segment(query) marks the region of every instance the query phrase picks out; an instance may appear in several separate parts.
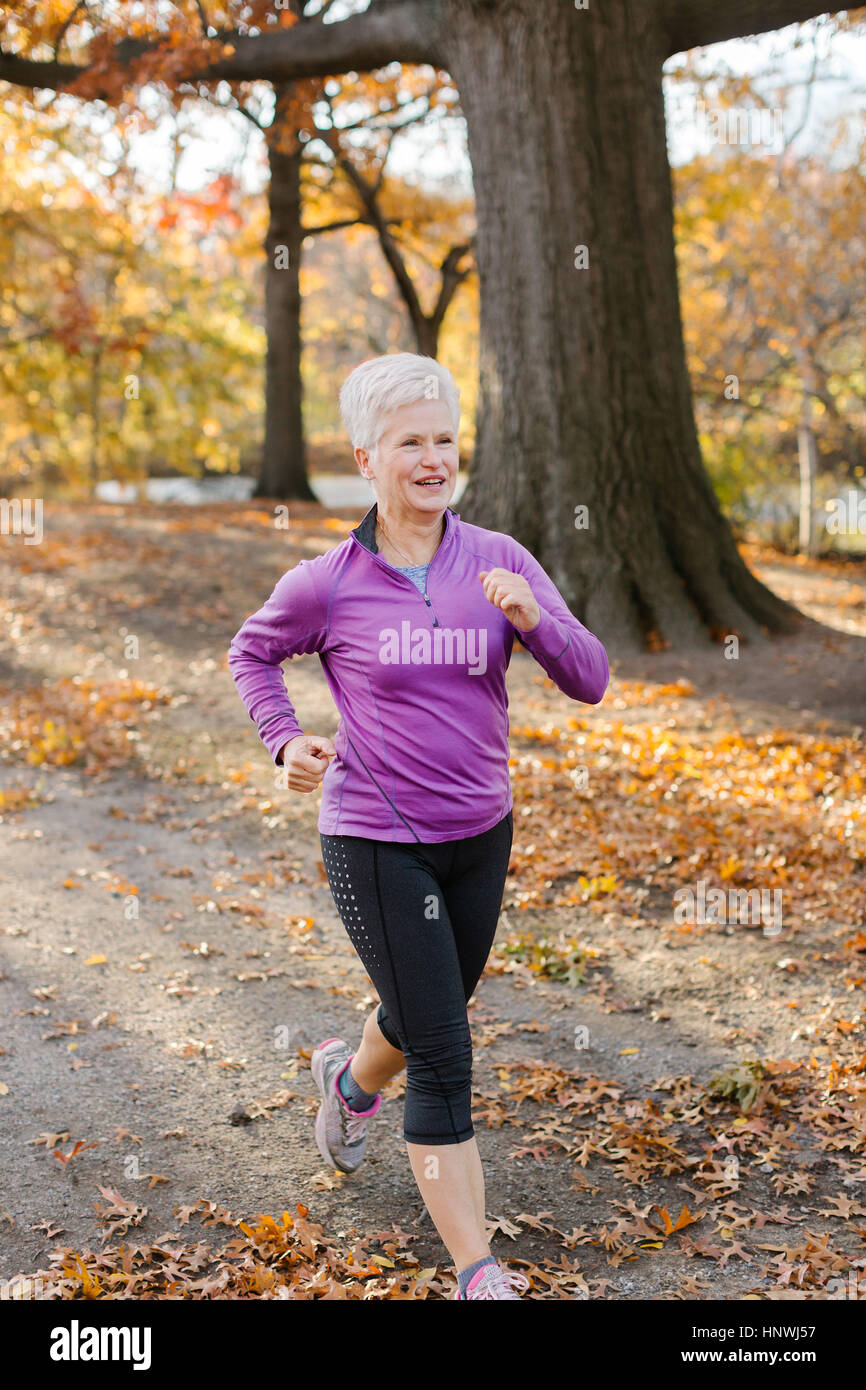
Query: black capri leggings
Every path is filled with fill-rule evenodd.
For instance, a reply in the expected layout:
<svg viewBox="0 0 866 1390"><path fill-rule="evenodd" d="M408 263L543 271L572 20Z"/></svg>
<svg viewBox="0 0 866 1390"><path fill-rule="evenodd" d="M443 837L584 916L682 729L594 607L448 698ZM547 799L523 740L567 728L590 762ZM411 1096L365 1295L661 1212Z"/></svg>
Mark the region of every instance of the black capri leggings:
<svg viewBox="0 0 866 1390"><path fill-rule="evenodd" d="M494 939L512 844L513 819L511 810L494 828L473 837L430 844L379 841L357 836L321 835L323 861L334 900L350 939L380 997L378 1024L387 1041L405 1055L407 1079L404 1113L404 1138L411 1143L438 1145L463 1142L474 1136L471 1114L472 1047L466 1007L482 973Z"/></svg>

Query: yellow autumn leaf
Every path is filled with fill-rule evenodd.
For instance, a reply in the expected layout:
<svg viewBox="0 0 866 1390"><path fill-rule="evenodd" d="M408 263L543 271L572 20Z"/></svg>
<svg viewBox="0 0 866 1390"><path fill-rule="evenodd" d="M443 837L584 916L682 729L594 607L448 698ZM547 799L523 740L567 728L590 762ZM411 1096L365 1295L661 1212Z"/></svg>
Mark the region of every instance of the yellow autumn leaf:
<svg viewBox="0 0 866 1390"><path fill-rule="evenodd" d="M74 1254L73 1256L79 1268L82 1282L82 1290L86 1298L96 1298L102 1291L102 1287L97 1277L92 1277L89 1273L78 1255Z"/></svg>

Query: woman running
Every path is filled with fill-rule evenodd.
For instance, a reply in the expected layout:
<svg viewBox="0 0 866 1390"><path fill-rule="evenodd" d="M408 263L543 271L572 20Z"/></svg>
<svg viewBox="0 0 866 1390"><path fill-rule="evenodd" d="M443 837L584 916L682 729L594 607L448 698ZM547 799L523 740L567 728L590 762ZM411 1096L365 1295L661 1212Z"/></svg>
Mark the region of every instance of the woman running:
<svg viewBox="0 0 866 1390"><path fill-rule="evenodd" d="M305 794L323 788L318 826L327 877L340 918L382 1002L368 1015L357 1051L340 1037L322 1041L312 1053L312 1073L322 1097L314 1133L325 1162L352 1173L364 1159L369 1122L380 1110L382 1086L406 1067L403 1133L415 1181L458 1274L458 1299L517 1299L529 1281L492 1258L485 1230L484 1180L471 1117L472 1048L467 1007L493 944L513 838L506 679L515 634L561 691L574 700L597 705L610 677L604 646L571 613L556 587L528 550L505 534L466 524L448 505L458 471L459 392L449 371L432 358L399 352L368 360L351 372L340 391L340 407L360 471L372 484L377 500L344 543L285 572L262 608L246 620L230 645L229 665L240 696L274 762L286 768L288 788ZM301 730L279 667L285 658L315 652L319 657L341 719L334 740Z"/></svg>

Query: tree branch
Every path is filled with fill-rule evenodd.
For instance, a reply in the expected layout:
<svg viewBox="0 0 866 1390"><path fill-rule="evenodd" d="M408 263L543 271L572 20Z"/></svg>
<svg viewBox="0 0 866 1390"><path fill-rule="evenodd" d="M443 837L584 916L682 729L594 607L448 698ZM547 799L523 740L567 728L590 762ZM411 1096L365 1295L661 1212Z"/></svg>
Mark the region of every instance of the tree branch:
<svg viewBox="0 0 866 1390"><path fill-rule="evenodd" d="M334 24L305 23L256 35L220 34L220 40L235 50L205 66L176 74L175 80L282 81L340 73L373 71L395 61L444 67L445 34L442 14L444 0L379 0L365 12ZM88 71L88 66L54 61L37 61L0 52L0 79L26 88L62 90ZM113 56L114 65L129 69L137 59L155 50L157 44L126 38L116 45Z"/></svg>
<svg viewBox="0 0 866 1390"><path fill-rule="evenodd" d="M82 66L54 61L35 61L0 52L0 80L26 88L60 90L70 85L88 69Z"/></svg>
<svg viewBox="0 0 866 1390"><path fill-rule="evenodd" d="M315 235L343 229L354 226L368 224L368 219L364 216L358 216L316 226L301 226L301 236Z"/></svg>
<svg viewBox="0 0 866 1390"><path fill-rule="evenodd" d="M399 292L405 304L416 332L424 317L423 310L415 287L407 268L401 252L390 231L388 222L379 207L377 200L378 188L368 182L350 159L334 150L337 161L359 196L365 212L365 220L376 230L383 254L392 272Z"/></svg>
<svg viewBox="0 0 866 1390"><path fill-rule="evenodd" d="M436 304L430 318L431 322L438 333L448 309L459 286L469 275L474 267L470 264L462 270L458 267L460 262L474 247L474 238L468 242L451 248L444 259L440 268L441 279L439 293Z"/></svg>
<svg viewBox="0 0 866 1390"><path fill-rule="evenodd" d="M72 10L62 24L55 38L53 48L53 52L55 60L58 58L60 47L67 31L77 18L79 13L87 8L87 0L77 0L77 2Z"/></svg>
<svg viewBox="0 0 866 1390"><path fill-rule="evenodd" d="M0 335L0 346L4 349L13 349L28 343L39 341L44 341L53 335L54 330L45 328L14 338L4 329Z"/></svg>
<svg viewBox="0 0 866 1390"><path fill-rule="evenodd" d="M660 11L667 42L665 56L694 48L748 35L770 31L825 14L829 11L814 0L726 0L726 4L709 4L704 0L662 0Z"/></svg>
<svg viewBox="0 0 866 1390"><path fill-rule="evenodd" d="M266 128L256 115L246 106L239 100L236 104L236 109L252 124L260 131L264 133Z"/></svg>

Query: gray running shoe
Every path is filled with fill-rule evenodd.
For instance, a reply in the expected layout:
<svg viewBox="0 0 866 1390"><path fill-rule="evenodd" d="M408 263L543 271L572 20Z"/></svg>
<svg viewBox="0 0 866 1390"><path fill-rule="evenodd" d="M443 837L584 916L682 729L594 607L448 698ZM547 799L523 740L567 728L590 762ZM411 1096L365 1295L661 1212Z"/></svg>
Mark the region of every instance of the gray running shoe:
<svg viewBox="0 0 866 1390"><path fill-rule="evenodd" d="M317 1113L315 1124L315 1135L318 1148L324 1160L339 1170L348 1173L355 1171L365 1156L367 1123L381 1107L381 1095L377 1096L374 1104L368 1111L353 1111L337 1088L339 1077L349 1065L354 1054L346 1042L338 1038L331 1038L319 1045L313 1052L311 1060L312 1075L322 1096L322 1102Z"/></svg>
<svg viewBox="0 0 866 1390"><path fill-rule="evenodd" d="M468 1286L465 1293L461 1295L458 1288L455 1298L465 1300L519 1300L520 1296L514 1289L527 1290L530 1286L529 1281L525 1275L519 1272L503 1269L498 1263L483 1266L473 1277Z"/></svg>

